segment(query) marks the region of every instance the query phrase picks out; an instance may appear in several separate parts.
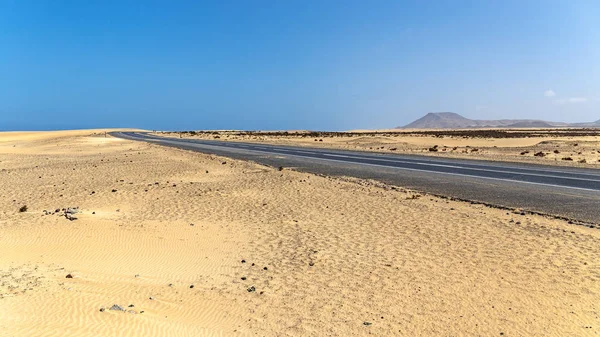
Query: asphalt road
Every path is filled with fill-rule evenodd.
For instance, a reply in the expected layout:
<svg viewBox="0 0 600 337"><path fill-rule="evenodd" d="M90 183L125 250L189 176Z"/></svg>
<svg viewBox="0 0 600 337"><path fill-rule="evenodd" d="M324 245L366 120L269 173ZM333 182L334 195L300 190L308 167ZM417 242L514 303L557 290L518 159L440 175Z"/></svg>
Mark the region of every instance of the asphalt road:
<svg viewBox="0 0 600 337"><path fill-rule="evenodd" d="M282 166L304 172L338 176L350 176L375 180L428 193L504 207L516 208L596 224L600 224L600 170L558 167L553 166L453 159L410 155L378 154L365 152L233 142L158 137L148 133L118 132L112 136L134 140L145 141L166 146L246 160L277 167Z"/></svg>

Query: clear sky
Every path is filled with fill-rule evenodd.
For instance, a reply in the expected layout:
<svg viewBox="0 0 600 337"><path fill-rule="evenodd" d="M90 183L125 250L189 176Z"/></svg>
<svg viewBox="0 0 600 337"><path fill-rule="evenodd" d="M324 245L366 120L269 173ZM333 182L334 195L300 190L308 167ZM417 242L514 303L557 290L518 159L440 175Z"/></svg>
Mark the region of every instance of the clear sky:
<svg viewBox="0 0 600 337"><path fill-rule="evenodd" d="M150 129L291 129L338 130L361 128L387 128L405 124L429 112L452 111L474 119L533 118L561 121L591 121L600 119L600 0L579 1L346 1L184 1L48 1L0 0L0 130L51 129L107 127L136 127Z"/></svg>

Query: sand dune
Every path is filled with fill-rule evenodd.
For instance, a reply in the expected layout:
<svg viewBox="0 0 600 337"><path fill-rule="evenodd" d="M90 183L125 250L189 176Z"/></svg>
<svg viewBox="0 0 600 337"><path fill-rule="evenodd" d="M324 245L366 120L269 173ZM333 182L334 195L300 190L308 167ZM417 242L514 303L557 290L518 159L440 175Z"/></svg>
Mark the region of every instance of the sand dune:
<svg viewBox="0 0 600 337"><path fill-rule="evenodd" d="M60 132L25 140L0 133L0 282L0 336L351 336L355 335L406 336L585 336L599 333L600 231L563 221L430 197L363 180L327 178L157 146L85 133ZM70 221L54 210L79 206L78 220ZM115 303L127 311L108 310ZM18 212L23 205L29 206L26 212Z"/></svg>

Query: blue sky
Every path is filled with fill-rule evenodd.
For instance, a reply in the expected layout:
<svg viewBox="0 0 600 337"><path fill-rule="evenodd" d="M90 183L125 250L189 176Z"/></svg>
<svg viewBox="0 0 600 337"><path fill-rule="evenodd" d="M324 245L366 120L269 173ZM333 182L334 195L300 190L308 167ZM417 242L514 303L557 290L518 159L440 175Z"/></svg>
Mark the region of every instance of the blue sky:
<svg viewBox="0 0 600 337"><path fill-rule="evenodd" d="M296 1L146 1L35 1L0 1L0 130L33 130L106 127L136 127L150 129L293 129L342 130L360 128L386 128L405 124L431 111L453 111L471 118L535 118L560 121L590 121L600 119L600 1Z"/></svg>

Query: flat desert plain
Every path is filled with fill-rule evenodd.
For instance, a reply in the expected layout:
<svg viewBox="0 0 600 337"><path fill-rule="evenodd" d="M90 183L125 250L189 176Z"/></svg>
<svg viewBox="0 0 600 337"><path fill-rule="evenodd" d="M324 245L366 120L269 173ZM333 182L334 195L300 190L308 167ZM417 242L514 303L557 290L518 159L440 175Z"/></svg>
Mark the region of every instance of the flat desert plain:
<svg viewBox="0 0 600 337"><path fill-rule="evenodd" d="M457 158L534 163L552 165L600 168L600 129L474 129L452 130L399 129L383 130L357 130L346 132L325 132L295 131L269 132L226 131L158 132L158 136L191 138L286 145L329 148L387 153L412 154Z"/></svg>
<svg viewBox="0 0 600 337"><path fill-rule="evenodd" d="M556 219L447 200L363 180L322 177L154 145L102 136L104 131L0 134L0 336L513 336L587 336L600 334L600 231Z"/></svg>

